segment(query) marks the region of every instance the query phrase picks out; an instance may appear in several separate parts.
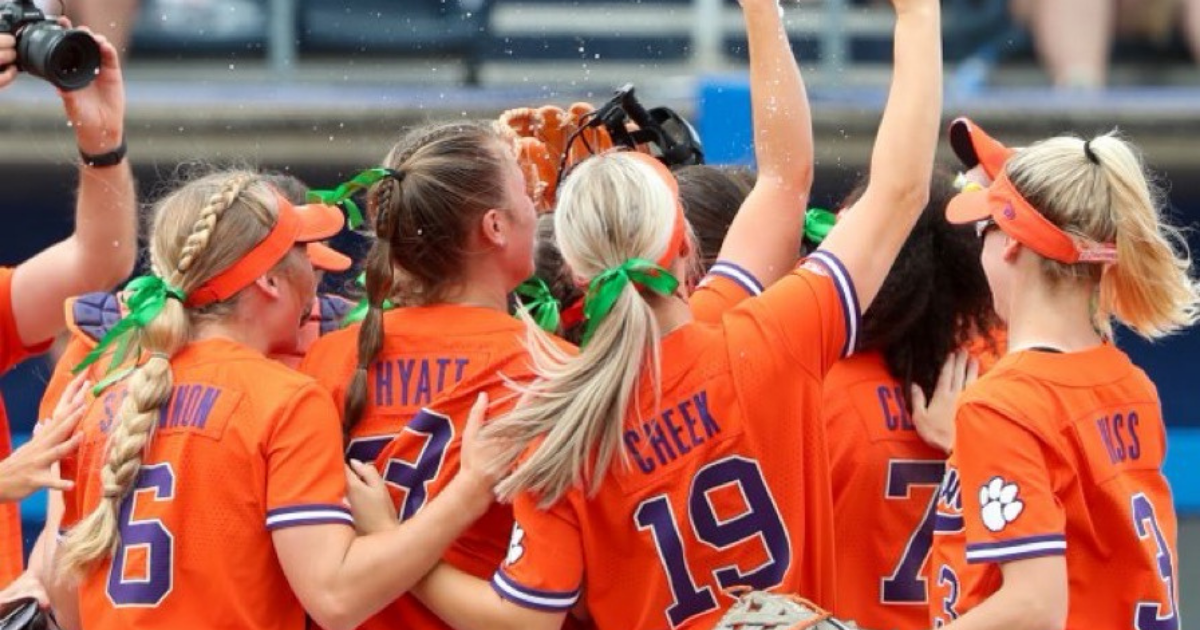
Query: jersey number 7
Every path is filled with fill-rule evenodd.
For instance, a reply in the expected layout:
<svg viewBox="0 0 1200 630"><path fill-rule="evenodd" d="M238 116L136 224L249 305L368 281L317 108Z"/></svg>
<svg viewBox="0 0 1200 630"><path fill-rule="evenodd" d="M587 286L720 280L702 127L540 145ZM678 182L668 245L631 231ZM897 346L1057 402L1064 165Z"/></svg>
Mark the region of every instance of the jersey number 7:
<svg viewBox="0 0 1200 630"><path fill-rule="evenodd" d="M944 474L944 462L937 460L906 460L894 459L889 461L886 489L886 498L890 500L912 500L912 488L926 486L935 489L923 516L912 531L903 552L890 575L881 579L880 602L884 604L919 604L927 602L927 586L922 570L930 553L937 500L937 489Z"/></svg>

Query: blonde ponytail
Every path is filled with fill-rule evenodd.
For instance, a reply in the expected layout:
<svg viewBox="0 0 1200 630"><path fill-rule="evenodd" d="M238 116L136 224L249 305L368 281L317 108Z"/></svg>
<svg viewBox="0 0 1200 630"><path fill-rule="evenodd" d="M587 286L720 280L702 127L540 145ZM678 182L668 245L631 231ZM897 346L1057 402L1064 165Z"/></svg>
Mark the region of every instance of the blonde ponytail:
<svg viewBox="0 0 1200 630"><path fill-rule="evenodd" d="M514 386L526 396L515 410L488 423L483 432L508 446L495 465L505 470L522 456L531 442L542 441L496 489L506 500L525 490L536 494L544 507L557 501L574 486L584 486L594 493L619 453L625 420L640 407L639 386L647 376L657 396L660 367L660 330L652 308L653 301L665 299L628 282L619 292L609 313L595 325L591 338L578 356L571 357L525 316L533 367L540 380L529 386ZM580 281L587 282L634 259L657 260L666 252L677 213L675 197L651 167L618 153L598 156L581 163L561 187L554 227L564 260Z"/></svg>
<svg viewBox="0 0 1200 630"><path fill-rule="evenodd" d="M1113 317L1146 339L1156 339L1191 325L1197 320L1200 291L1190 274L1191 261L1186 242L1177 228L1162 222L1160 195L1153 185L1140 155L1133 146L1110 132L1087 141L1072 137L1060 137L1040 142L1015 154L1006 167L1014 186L1035 207L1052 222L1071 235L1097 242L1116 243L1117 263L1103 266L1088 263L1066 264L1044 259L1043 270L1054 281L1093 280L1099 285L1093 318L1096 329L1111 339Z"/></svg>
<svg viewBox="0 0 1200 630"><path fill-rule="evenodd" d="M79 572L112 555L119 544L118 519L120 504L132 489L158 420L160 409L169 402L174 387L170 358L189 341L192 319L180 299L167 299L161 311L136 334L135 344L149 356L127 376L127 390L109 434L105 461L99 472L102 496L97 507L70 530L60 552L59 563L68 573ZM157 210L151 252L153 269L171 270L165 282L187 293L235 261L265 235L266 204L272 204L269 190L255 191L257 210L249 219L243 216L218 234L218 222L257 177L251 173L216 174L193 183L165 199ZM181 223L194 213L196 194L218 186L216 193L210 193L188 231Z"/></svg>

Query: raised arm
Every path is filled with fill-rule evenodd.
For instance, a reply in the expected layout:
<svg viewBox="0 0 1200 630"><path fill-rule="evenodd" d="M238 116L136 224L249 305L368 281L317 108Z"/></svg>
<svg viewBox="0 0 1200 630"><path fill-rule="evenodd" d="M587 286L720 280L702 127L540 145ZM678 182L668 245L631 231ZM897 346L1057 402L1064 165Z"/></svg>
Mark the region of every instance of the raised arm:
<svg viewBox="0 0 1200 630"><path fill-rule="evenodd" d="M813 178L813 140L810 108L804 84L783 24L778 0L741 0L748 34L754 143L758 172L756 184L736 215L722 244L719 258L739 265L755 276L764 286L768 286L791 270L797 259L806 209Z"/></svg>
<svg viewBox="0 0 1200 630"><path fill-rule="evenodd" d="M865 311L877 293L899 251L928 200L935 151L939 132L942 102L942 71L940 9L939 0L892 0L897 16L894 47L895 66L889 97L871 157L869 185L860 200L841 216L836 226L823 243L821 249L831 252L844 264L854 284L861 307Z"/></svg>
<svg viewBox="0 0 1200 630"><path fill-rule="evenodd" d="M111 166L81 166L74 234L17 266L12 279L13 310L20 338L28 346L36 345L60 332L65 324L63 302L68 297L86 292L112 289L132 271L137 249L137 204L133 176L127 161L123 159ZM97 37L102 59L99 74L93 84L77 91L60 93L66 114L75 134L79 152L92 156L110 154L123 144L124 132L124 88L116 50L103 37Z"/></svg>

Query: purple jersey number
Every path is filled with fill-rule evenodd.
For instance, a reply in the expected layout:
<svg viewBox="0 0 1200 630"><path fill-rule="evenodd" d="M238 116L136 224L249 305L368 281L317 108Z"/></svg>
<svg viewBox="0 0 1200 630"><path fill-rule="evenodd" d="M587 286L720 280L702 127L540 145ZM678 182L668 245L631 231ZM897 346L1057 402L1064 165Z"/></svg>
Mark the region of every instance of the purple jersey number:
<svg viewBox="0 0 1200 630"><path fill-rule="evenodd" d="M698 586L689 568L680 531L690 529L700 542L722 551L756 540L764 549L768 558L761 565L743 570L733 563L712 572L712 581L721 589L744 585L761 591L779 585L791 563L791 542L757 462L741 457L731 456L708 465L697 472L692 481L688 503L690 528L685 521L682 528L672 509L667 496L659 495L641 502L633 515L639 530L650 530L672 591L674 603L664 612L672 627L677 627L688 619L717 608L711 585ZM722 487L735 487L742 493L747 509L742 514L722 520L711 505L708 493Z"/></svg>
<svg viewBox="0 0 1200 630"><path fill-rule="evenodd" d="M1179 623L1176 609L1174 583L1174 560L1171 549L1161 531L1156 515L1154 506L1144 493L1136 493L1131 500L1132 514L1136 533L1140 539L1152 538L1156 547L1155 559L1160 577L1165 586L1167 597L1165 604L1158 602L1138 602L1135 612L1135 626L1137 630L1178 630Z"/></svg>
<svg viewBox="0 0 1200 630"><path fill-rule="evenodd" d="M168 501L174 498L174 474L169 463L141 467L133 487L120 505L118 518L120 542L114 553L107 584L107 592L110 599L116 606L158 606L173 587L173 537L160 519L135 520L133 516L137 500ZM144 569L135 577L127 576L126 567L128 551L143 548L146 554Z"/></svg>
<svg viewBox="0 0 1200 630"><path fill-rule="evenodd" d="M881 580L880 601L885 604L918 604L927 602L926 580L921 571L930 555L937 501L936 490L929 501L923 517L911 533L903 553L896 563L892 572ZM936 460L890 460L888 468L888 478L886 488L886 498L890 500L912 500L911 488L924 486L936 489L940 484L945 469L944 462Z"/></svg>
<svg viewBox="0 0 1200 630"><path fill-rule="evenodd" d="M405 496L399 510L399 517L402 521L411 518L422 508L428 499L428 487L435 479L443 466L447 448L454 435L454 425L449 417L423 408L408 423L396 439L407 438L412 434L425 441L420 452L413 461L392 458L387 463L383 476L387 482L405 490Z"/></svg>

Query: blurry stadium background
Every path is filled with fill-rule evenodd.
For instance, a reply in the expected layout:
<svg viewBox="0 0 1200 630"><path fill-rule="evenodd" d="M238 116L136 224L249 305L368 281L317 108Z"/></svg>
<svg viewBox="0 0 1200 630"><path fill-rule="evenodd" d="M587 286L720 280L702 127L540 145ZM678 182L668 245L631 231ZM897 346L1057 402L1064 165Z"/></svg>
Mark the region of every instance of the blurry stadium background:
<svg viewBox="0 0 1200 630"><path fill-rule="evenodd" d="M599 105L621 84L633 82L644 105L673 107L698 127L711 163L750 162L745 36L735 0L142 0L129 58L126 62L129 152L145 200L152 200L183 163L209 162L251 164L292 172L316 187L327 187L381 158L404 126L447 117L493 118L506 108L585 100ZM1097 92L1054 91L1035 61L1028 33L1008 19L1006 0L943 0L947 69L946 118L967 114L1013 146L1065 131L1088 135L1117 128L1142 147L1169 196L1170 214L1192 228L1200 217L1200 155L1192 140L1200 137L1200 77L1180 36L1155 44L1117 43L1109 89ZM804 0L788 4L787 23L810 89L817 140L817 179L812 204L831 207L864 170L886 92L892 16L885 1ZM50 85L25 76L0 94L0 158L4 199L0 264L14 264L70 232L75 182L75 149ZM1150 345L1125 334L1118 339L1160 387L1170 432L1168 470L1181 516L1181 603L1186 609L1200 592L1200 380L1193 364L1200 355L1200 331ZM29 361L0 381L18 441L29 431L49 368L44 358ZM36 535L45 500L37 495L23 505L27 540ZM352 248L362 244L347 234L341 245Z"/></svg>

